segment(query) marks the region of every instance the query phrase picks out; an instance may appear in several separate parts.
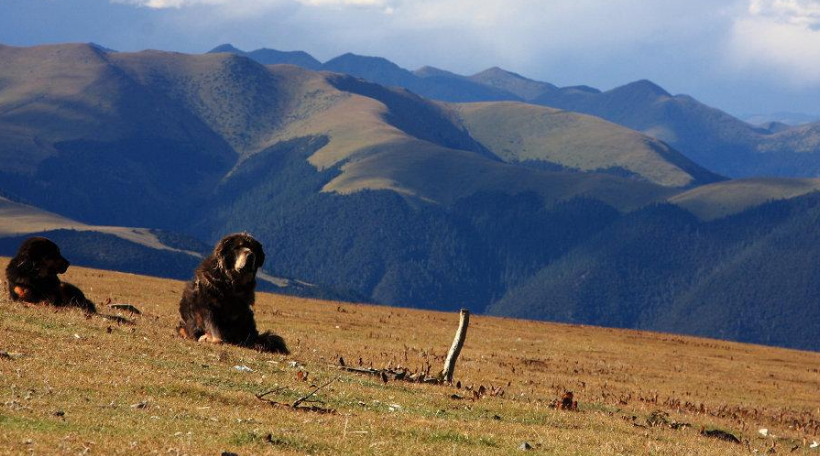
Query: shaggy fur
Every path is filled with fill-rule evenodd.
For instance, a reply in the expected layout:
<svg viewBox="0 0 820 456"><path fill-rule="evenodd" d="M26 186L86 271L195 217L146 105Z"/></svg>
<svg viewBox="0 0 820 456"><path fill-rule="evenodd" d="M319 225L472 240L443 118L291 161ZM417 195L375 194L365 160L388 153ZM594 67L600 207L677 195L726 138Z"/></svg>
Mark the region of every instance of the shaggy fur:
<svg viewBox="0 0 820 456"><path fill-rule="evenodd" d="M80 289L68 283L59 281L58 274L65 273L70 264L61 254L59 247L49 239L42 237L35 237L25 240L14 257L7 266L6 273L11 300L33 303L46 303L57 306L73 306L81 308L88 312L97 312L94 304L88 300Z"/></svg>
<svg viewBox="0 0 820 456"><path fill-rule="evenodd" d="M179 334L185 338L216 343L222 342L251 347L266 351L288 353L286 345L280 337L268 332L260 335L256 327L252 307L255 300L256 272L265 262L265 255L261 244L249 234L240 233L227 236L220 241L211 255L205 259L196 270L194 279L186 285L180 305L182 321L178 327Z"/></svg>

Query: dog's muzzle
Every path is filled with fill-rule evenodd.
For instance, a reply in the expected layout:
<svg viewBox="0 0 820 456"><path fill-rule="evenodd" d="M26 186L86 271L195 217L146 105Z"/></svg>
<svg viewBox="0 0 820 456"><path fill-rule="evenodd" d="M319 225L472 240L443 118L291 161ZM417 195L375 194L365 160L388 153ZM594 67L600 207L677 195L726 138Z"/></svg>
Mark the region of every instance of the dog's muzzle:
<svg viewBox="0 0 820 456"><path fill-rule="evenodd" d="M251 250L247 248L243 248L237 256L234 268L237 272L241 272L251 270L253 270L255 263L255 255Z"/></svg>

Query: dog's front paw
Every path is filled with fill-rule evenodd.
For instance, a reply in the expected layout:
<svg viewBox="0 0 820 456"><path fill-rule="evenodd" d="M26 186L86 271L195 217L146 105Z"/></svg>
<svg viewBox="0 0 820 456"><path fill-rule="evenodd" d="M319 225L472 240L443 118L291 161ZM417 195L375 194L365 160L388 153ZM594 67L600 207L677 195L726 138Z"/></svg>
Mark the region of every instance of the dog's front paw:
<svg viewBox="0 0 820 456"><path fill-rule="evenodd" d="M27 302L31 302L32 300L33 294L32 290L28 287L17 285L13 289L14 292L20 300Z"/></svg>
<svg viewBox="0 0 820 456"><path fill-rule="evenodd" d="M198 342L208 342L218 344L222 343L222 339L218 337L212 335L208 333L207 333L203 335L198 339Z"/></svg>

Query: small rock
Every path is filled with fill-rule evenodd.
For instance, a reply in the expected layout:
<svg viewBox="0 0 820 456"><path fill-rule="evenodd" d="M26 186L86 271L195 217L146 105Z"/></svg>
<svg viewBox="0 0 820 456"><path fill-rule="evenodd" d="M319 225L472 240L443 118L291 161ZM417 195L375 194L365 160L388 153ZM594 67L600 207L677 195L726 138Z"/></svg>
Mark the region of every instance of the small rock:
<svg viewBox="0 0 820 456"><path fill-rule="evenodd" d="M65 412L61 410L56 410L58 411L53 412L53 416L58 417L63 417L65 416Z"/></svg>
<svg viewBox="0 0 820 456"><path fill-rule="evenodd" d="M243 365L235 365L237 366L233 366L234 370L241 372L253 372L253 370L247 366Z"/></svg>
<svg viewBox="0 0 820 456"><path fill-rule="evenodd" d="M401 411L402 409L402 407L400 405L396 404L389 404L388 407L388 411L392 412Z"/></svg>
<svg viewBox="0 0 820 456"><path fill-rule="evenodd" d="M523 442L518 446L518 450L524 451L528 451L533 449L532 444L531 446L527 441Z"/></svg>
<svg viewBox="0 0 820 456"><path fill-rule="evenodd" d="M500 421L502 419L501 416L496 414L496 415L493 416L493 420Z"/></svg>

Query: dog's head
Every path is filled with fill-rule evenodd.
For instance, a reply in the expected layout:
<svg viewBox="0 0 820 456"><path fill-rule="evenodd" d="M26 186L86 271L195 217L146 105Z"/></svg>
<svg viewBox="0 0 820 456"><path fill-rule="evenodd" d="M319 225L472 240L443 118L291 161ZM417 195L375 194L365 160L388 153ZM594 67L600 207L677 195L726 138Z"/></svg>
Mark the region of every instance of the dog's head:
<svg viewBox="0 0 820 456"><path fill-rule="evenodd" d="M20 247L13 261L18 270L23 273L43 277L55 276L59 274L65 273L70 264L61 254L59 247L49 239L42 237L34 237L26 240Z"/></svg>
<svg viewBox="0 0 820 456"><path fill-rule="evenodd" d="M225 237L220 241L215 249L213 254L216 259L219 266L228 276L241 281L246 282L255 277L257 270L264 264L265 256L261 243L260 243L250 235L246 233L237 233Z"/></svg>

